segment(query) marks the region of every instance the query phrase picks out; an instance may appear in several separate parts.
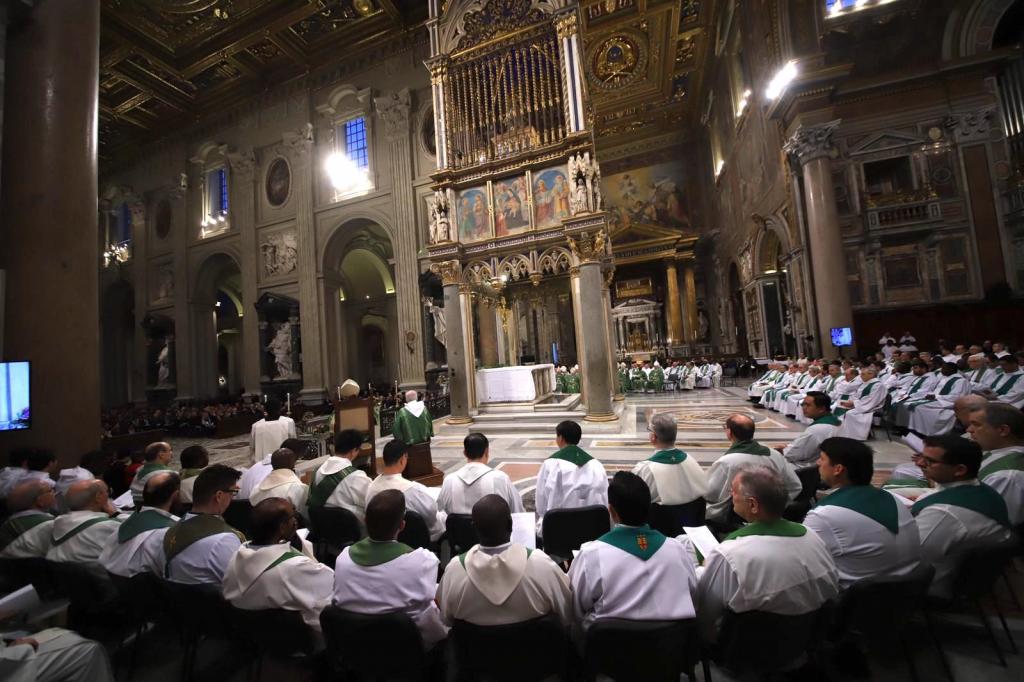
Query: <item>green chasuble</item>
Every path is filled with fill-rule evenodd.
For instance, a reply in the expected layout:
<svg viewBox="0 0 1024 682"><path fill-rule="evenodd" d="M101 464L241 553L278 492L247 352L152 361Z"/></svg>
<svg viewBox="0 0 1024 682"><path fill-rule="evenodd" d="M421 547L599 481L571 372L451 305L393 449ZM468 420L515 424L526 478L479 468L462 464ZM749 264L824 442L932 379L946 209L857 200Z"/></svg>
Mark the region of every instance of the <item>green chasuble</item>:
<svg viewBox="0 0 1024 682"><path fill-rule="evenodd" d="M0 551L2 551L12 542L22 534L41 524L54 519L54 517L49 514L42 512L18 517L9 517L0 528Z"/></svg>
<svg viewBox="0 0 1024 682"><path fill-rule="evenodd" d="M598 538L598 541L615 547L645 561L652 557L662 546L666 540L666 536L646 525L634 527L619 525L607 533Z"/></svg>
<svg viewBox="0 0 1024 682"><path fill-rule="evenodd" d="M978 475L978 480L983 480L987 477L995 473L1002 471L1024 471L1024 449L1020 449L1003 455L987 464L983 460L981 469ZM991 453L986 452L984 457L988 458Z"/></svg>
<svg viewBox="0 0 1024 682"><path fill-rule="evenodd" d="M659 367L655 367L651 372L649 378L650 386L657 391L661 391L664 384L664 371Z"/></svg>
<svg viewBox="0 0 1024 682"><path fill-rule="evenodd" d="M564 460L572 463L578 466L582 466L594 458L576 445L568 445L553 454L550 458Z"/></svg>
<svg viewBox="0 0 1024 682"><path fill-rule="evenodd" d="M568 376L564 373L556 373L556 391L559 393L568 393L565 386L565 377Z"/></svg>
<svg viewBox="0 0 1024 682"><path fill-rule="evenodd" d="M648 460L652 462L666 464L679 464L686 460L687 456L685 452L678 449L672 449L668 450L663 450L656 453Z"/></svg>
<svg viewBox="0 0 1024 682"><path fill-rule="evenodd" d="M134 513L118 528L118 543L122 544L129 541L140 534L144 532L166 528L175 525L174 519L151 509Z"/></svg>
<svg viewBox="0 0 1024 682"><path fill-rule="evenodd" d="M349 557L355 564L365 567L375 566L389 562L403 555L414 551L411 547L396 541L374 541L368 537L354 544L349 549Z"/></svg>
<svg viewBox="0 0 1024 682"><path fill-rule="evenodd" d="M754 440L748 440L746 441L739 441L735 443L727 450L725 454L737 452L753 455L764 456L771 456L771 450Z"/></svg>
<svg viewBox="0 0 1024 682"><path fill-rule="evenodd" d="M893 495L870 485L849 485L841 488L818 502L818 507L831 505L847 508L870 518L878 523L894 534L898 534L898 504Z"/></svg>
<svg viewBox="0 0 1024 682"><path fill-rule="evenodd" d="M631 383L628 372L624 369L619 369L617 375L618 373L618 379L620 392L625 393L631 390Z"/></svg>
<svg viewBox="0 0 1024 682"><path fill-rule="evenodd" d="M995 521L1006 528L1010 526L1007 508L1004 500L1000 494L992 488L984 484L977 485L962 485L940 490L918 500L910 509L915 517L927 507L936 504L945 504L959 507L979 513Z"/></svg>
<svg viewBox="0 0 1024 682"><path fill-rule="evenodd" d="M145 464L137 471L135 478L141 480L150 474L158 471L167 470L171 470L171 468L157 461L153 461Z"/></svg>
<svg viewBox="0 0 1024 682"><path fill-rule="evenodd" d="M572 394L580 392L580 379L579 374L569 373L565 375L565 392Z"/></svg>
<svg viewBox="0 0 1024 682"><path fill-rule="evenodd" d="M404 407L397 412L392 431L393 436L409 445L427 442L434 435L432 419L426 407L419 417L415 417Z"/></svg>
<svg viewBox="0 0 1024 682"><path fill-rule="evenodd" d="M807 534L807 528L803 525L782 519L769 522L757 522L751 523L729 534L722 542L744 537L753 536L801 537Z"/></svg>

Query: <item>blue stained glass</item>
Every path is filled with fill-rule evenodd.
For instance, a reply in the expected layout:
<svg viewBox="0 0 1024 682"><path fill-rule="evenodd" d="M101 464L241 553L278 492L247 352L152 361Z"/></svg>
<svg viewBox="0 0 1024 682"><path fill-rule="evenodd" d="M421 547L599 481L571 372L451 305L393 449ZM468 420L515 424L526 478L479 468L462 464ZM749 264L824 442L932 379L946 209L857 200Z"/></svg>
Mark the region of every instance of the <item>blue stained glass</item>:
<svg viewBox="0 0 1024 682"><path fill-rule="evenodd" d="M228 211L228 192L227 173L225 167L217 170L217 180L219 187L219 207L221 215L227 215Z"/></svg>
<svg viewBox="0 0 1024 682"><path fill-rule="evenodd" d="M127 202L121 204L119 213L118 230L116 242L121 243L131 240L131 211Z"/></svg>
<svg viewBox="0 0 1024 682"><path fill-rule="evenodd" d="M344 123L345 152L347 157L356 164L360 169L368 169L368 147L365 120L362 116L348 121Z"/></svg>
<svg viewBox="0 0 1024 682"><path fill-rule="evenodd" d="M826 13L827 13L841 9L845 10L854 7L857 0L825 0Z"/></svg>

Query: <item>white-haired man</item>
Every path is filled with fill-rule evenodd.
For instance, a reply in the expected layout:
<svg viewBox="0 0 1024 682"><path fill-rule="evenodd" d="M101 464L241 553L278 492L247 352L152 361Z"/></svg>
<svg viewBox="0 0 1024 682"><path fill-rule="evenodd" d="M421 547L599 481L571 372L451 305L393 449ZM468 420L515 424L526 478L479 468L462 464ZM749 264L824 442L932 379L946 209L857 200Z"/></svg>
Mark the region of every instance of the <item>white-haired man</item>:
<svg viewBox="0 0 1024 682"><path fill-rule="evenodd" d="M650 444L658 450L649 459L637 463L633 469L633 473L640 477L647 485L650 491L651 502L662 505L678 505L688 503L707 494L708 486L707 476L698 462L676 447L677 425L675 418L671 414L660 413L652 417L649 429Z"/></svg>
<svg viewBox="0 0 1024 682"><path fill-rule="evenodd" d="M405 404L396 414L392 432L394 437L410 445L428 442L434 434L433 429L433 420L424 402L418 399L418 394L414 389L405 392Z"/></svg>

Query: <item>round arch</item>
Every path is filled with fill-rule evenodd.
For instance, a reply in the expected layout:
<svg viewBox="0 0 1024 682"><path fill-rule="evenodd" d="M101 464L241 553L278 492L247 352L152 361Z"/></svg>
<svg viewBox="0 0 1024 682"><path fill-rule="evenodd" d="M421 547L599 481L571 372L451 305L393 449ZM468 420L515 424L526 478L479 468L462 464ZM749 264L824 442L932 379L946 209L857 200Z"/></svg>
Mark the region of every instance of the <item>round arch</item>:
<svg viewBox="0 0 1024 682"><path fill-rule="evenodd" d="M1016 0L976 0L966 11L954 10L949 14L944 33L942 58L946 61L983 54L992 50L992 43L1000 21Z"/></svg>
<svg viewBox="0 0 1024 682"><path fill-rule="evenodd" d="M197 263L192 273L189 302L190 338L192 353L191 362L195 389L199 398L234 394L241 389L246 361L257 363L259 358L245 358L243 350L243 326L241 320L245 310L241 287L241 261L235 249L229 246L204 255ZM222 302L230 304L223 307Z"/></svg>

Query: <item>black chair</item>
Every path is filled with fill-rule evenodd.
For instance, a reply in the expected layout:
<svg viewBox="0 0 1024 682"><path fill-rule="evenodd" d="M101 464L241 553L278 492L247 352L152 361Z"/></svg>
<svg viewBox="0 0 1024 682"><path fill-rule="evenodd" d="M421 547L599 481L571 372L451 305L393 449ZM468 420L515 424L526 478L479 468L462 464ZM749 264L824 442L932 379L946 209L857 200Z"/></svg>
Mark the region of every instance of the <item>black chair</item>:
<svg viewBox="0 0 1024 682"><path fill-rule="evenodd" d="M396 539L414 549L421 548L431 549L432 544L428 527L424 519L416 512L407 510L405 516L405 527Z"/></svg>
<svg viewBox="0 0 1024 682"><path fill-rule="evenodd" d="M677 682L684 672L690 680L694 679L694 666L699 657L699 648L693 620L667 621L643 621L612 619L600 619L590 625L586 632L584 647L584 665L586 681L595 681L599 675L608 676L616 682ZM628 655L623 653L644 651L645 655Z"/></svg>
<svg viewBox="0 0 1024 682"><path fill-rule="evenodd" d="M320 621L326 645L327 663L333 679L366 682L417 682L427 679L427 671L430 666L418 628L408 616L402 613L367 615L350 612L334 606L328 606L321 612Z"/></svg>
<svg viewBox="0 0 1024 682"><path fill-rule="evenodd" d="M25 558L21 559L0 559L0 574L5 591L9 592L31 584L41 599L46 600L58 596L58 589L53 575L50 569L51 562L41 558Z"/></svg>
<svg viewBox="0 0 1024 682"><path fill-rule="evenodd" d="M228 605L226 609L228 623L232 629L234 635L249 652L250 658L249 678L261 679L264 660L266 656L294 661L297 656L305 657L308 662L315 655L316 641L314 632L305 622L301 612L281 609L245 610Z"/></svg>
<svg viewBox="0 0 1024 682"><path fill-rule="evenodd" d="M350 511L344 508L324 507L309 507L310 526L311 530L309 541L313 544L315 554L318 560L327 565L333 566L337 557L344 548L360 540L363 535L358 518Z"/></svg>
<svg viewBox="0 0 1024 682"><path fill-rule="evenodd" d="M456 556L467 551L479 542L478 534L472 522L472 516L468 514L448 514L446 522L446 535L452 557Z"/></svg>
<svg viewBox="0 0 1024 682"><path fill-rule="evenodd" d="M713 660L726 670L743 675L767 676L791 671L803 667L808 662L818 667L818 643L822 626L827 618L824 608L801 615L782 615L759 611L737 613L727 610L722 622L718 643L711 650Z"/></svg>
<svg viewBox="0 0 1024 682"><path fill-rule="evenodd" d="M455 679L460 682L524 682L544 680L553 674L567 680L570 646L565 630L555 616L550 615L516 624L490 626L478 626L456 619L450 632L455 662Z"/></svg>
<svg viewBox="0 0 1024 682"><path fill-rule="evenodd" d="M227 509L223 515L224 521L234 528L240 531L248 537L251 535L252 521L252 505L249 500L236 500L231 501Z"/></svg>
<svg viewBox="0 0 1024 682"><path fill-rule="evenodd" d="M189 585L160 580L160 588L171 612L171 616L181 636L184 649L181 674L182 682L192 680L197 651L203 638L231 639L231 628L229 620L229 604L223 599L220 584L196 585Z"/></svg>
<svg viewBox="0 0 1024 682"><path fill-rule="evenodd" d="M69 626L87 637L102 640L110 636L110 626L126 623L127 608L106 571L98 564L50 561L48 569L59 594L67 598L70 603L68 614Z"/></svg>
<svg viewBox="0 0 1024 682"><path fill-rule="evenodd" d="M108 572L109 577L125 606L129 625L133 628L135 635L132 645L132 651L127 678L132 677L136 668L138 651L141 639L149 622L157 622L166 616L167 610L164 601L160 598L162 594L158 578L151 573L146 572L130 577L119 576Z"/></svg>
<svg viewBox="0 0 1024 682"><path fill-rule="evenodd" d="M686 504L670 505L652 504L650 508L650 517L649 524L651 528L660 532L669 537L674 537L683 533L683 527L703 526L705 522L706 502L704 498L698 498Z"/></svg>
<svg viewBox="0 0 1024 682"><path fill-rule="evenodd" d="M801 523L814 502L818 487L821 482L820 473L816 466L798 469L796 473L802 484L802 488L796 499L788 504L783 514L784 518L790 521Z"/></svg>
<svg viewBox="0 0 1024 682"><path fill-rule="evenodd" d="M573 550L577 550L585 542L595 540L610 530L610 519L608 509L600 504L578 508L549 510L544 516L542 524L544 551L557 562L571 562Z"/></svg>

